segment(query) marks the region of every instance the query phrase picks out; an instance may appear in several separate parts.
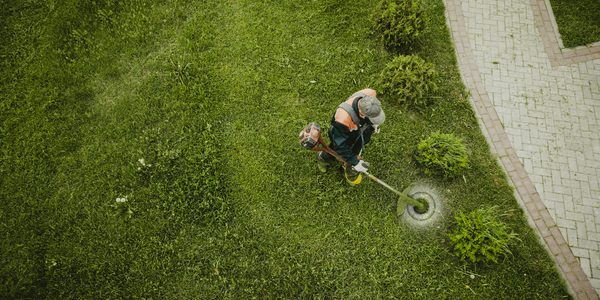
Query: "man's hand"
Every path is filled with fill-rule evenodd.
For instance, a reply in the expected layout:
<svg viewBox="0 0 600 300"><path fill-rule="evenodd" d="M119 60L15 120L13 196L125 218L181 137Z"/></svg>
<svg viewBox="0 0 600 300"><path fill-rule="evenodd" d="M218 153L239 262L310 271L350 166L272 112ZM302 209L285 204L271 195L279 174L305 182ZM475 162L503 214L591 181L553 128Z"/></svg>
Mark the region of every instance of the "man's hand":
<svg viewBox="0 0 600 300"><path fill-rule="evenodd" d="M358 172L363 173L367 172L369 167L369 163L366 162L362 160L360 160L357 165L353 166L353 170L357 171Z"/></svg>

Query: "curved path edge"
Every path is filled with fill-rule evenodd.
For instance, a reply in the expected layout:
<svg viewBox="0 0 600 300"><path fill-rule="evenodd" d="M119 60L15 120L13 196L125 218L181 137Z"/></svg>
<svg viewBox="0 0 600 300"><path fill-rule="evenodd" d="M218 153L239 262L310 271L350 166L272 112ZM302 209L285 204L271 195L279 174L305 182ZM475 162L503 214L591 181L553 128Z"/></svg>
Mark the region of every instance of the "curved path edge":
<svg viewBox="0 0 600 300"><path fill-rule="evenodd" d="M534 15L535 25L539 32L546 52L553 67L558 66L568 65L600 58L600 41L587 46L580 46L572 48L564 48L550 2L549 0L531 0Z"/></svg>
<svg viewBox="0 0 600 300"><path fill-rule="evenodd" d="M456 55L462 79L470 93L471 103L477 115L481 129L489 144L492 152L497 155L498 159L515 191L515 196L526 213L529 224L533 227L556 264L559 271L565 281L570 292L576 299L598 299L598 295L580 265L551 215L542 200L510 142L493 104L486 91L469 43L463 12L460 0L444 0L446 8L446 19L455 47ZM532 0L534 7L545 0Z"/></svg>

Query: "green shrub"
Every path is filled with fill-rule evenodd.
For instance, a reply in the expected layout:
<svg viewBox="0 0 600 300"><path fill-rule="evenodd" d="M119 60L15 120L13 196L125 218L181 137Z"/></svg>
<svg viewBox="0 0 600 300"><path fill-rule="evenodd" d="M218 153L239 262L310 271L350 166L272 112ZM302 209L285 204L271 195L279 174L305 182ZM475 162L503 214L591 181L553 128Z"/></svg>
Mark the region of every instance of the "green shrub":
<svg viewBox="0 0 600 300"><path fill-rule="evenodd" d="M381 35L384 44L386 48L405 52L410 50L414 47L414 43L422 33L425 27L425 22L424 15L422 10L416 1L408 0L383 0L378 6L373 15L374 31Z"/></svg>
<svg viewBox="0 0 600 300"><path fill-rule="evenodd" d="M516 233L510 231L508 226L496 217L500 215L497 206L493 206L489 208L483 208L477 209L467 214L461 212L454 217L455 221L454 228L448 235L450 239L454 254L463 260L467 260L475 264L482 262L486 263L491 262L498 263L499 258L511 253L509 247L511 243L518 239Z"/></svg>
<svg viewBox="0 0 600 300"><path fill-rule="evenodd" d="M420 141L417 147L416 159L422 168L424 173L431 176L432 175L442 176L448 178L458 175L468 168L469 164L468 156L466 147L460 139L452 134L448 134L434 133L427 138Z"/></svg>
<svg viewBox="0 0 600 300"><path fill-rule="evenodd" d="M414 109L421 110L432 103L433 98L429 95L437 90L437 86L434 80L439 76L434 68L433 64L426 62L418 56L404 56L400 55L387 64L385 68L380 75L379 86L383 95L388 95L400 103Z"/></svg>

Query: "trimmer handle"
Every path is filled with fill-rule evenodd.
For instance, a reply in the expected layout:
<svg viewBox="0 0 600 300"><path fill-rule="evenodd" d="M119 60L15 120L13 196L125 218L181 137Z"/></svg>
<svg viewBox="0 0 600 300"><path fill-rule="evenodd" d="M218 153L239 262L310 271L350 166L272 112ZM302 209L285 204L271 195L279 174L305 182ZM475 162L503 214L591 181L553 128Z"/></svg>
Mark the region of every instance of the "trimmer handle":
<svg viewBox="0 0 600 300"><path fill-rule="evenodd" d="M351 168L352 166L342 157L336 152L328 146L324 144L321 138L319 139L319 143L321 146L318 151L324 151L329 154L335 157L339 162L343 164L345 168Z"/></svg>

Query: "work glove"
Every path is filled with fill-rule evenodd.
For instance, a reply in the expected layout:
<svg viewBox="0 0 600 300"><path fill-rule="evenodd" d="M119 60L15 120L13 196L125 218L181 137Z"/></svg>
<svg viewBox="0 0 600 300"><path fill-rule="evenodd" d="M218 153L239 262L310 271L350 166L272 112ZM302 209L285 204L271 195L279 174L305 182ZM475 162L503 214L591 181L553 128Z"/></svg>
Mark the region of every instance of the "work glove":
<svg viewBox="0 0 600 300"><path fill-rule="evenodd" d="M369 165L369 163L362 160L360 160L357 164L352 167L354 171L361 172L359 173L364 173L368 171Z"/></svg>

